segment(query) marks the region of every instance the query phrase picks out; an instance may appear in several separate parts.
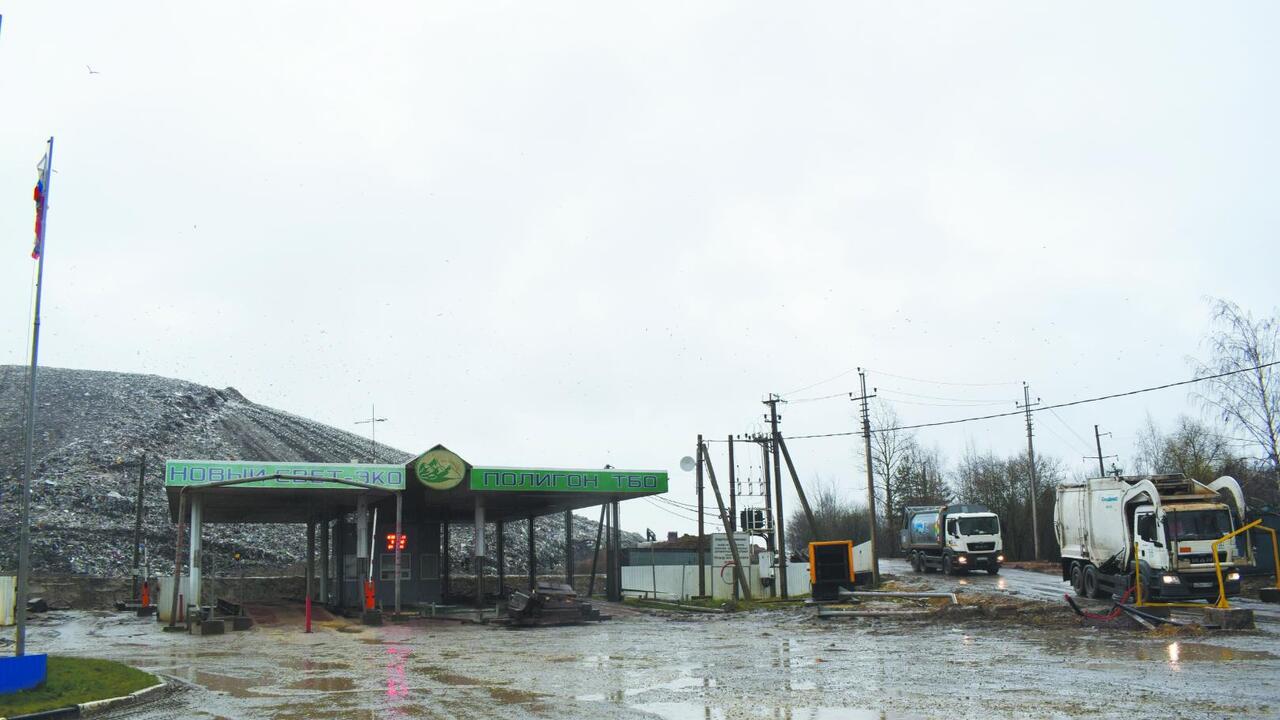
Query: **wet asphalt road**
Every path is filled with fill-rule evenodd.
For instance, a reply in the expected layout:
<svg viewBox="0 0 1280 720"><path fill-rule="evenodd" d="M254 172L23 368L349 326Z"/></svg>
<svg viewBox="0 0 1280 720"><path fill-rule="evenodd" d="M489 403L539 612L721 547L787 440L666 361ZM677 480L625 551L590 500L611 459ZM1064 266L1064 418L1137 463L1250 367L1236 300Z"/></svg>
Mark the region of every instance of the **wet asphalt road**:
<svg viewBox="0 0 1280 720"><path fill-rule="evenodd" d="M428 621L343 632L340 621L322 624L310 635L302 633L295 607L275 607L275 622L244 632L204 638L161 633L153 621L112 613L56 613L41 617L30 635L33 648L50 652L113 658L177 679L180 690L152 705L113 713L112 718L605 718L684 718L831 720L836 718L1147 717L1155 715L1200 718L1280 716L1280 657L1274 632L1177 638L988 621L816 620L807 609L679 618L629 613L599 625L519 630Z"/></svg>

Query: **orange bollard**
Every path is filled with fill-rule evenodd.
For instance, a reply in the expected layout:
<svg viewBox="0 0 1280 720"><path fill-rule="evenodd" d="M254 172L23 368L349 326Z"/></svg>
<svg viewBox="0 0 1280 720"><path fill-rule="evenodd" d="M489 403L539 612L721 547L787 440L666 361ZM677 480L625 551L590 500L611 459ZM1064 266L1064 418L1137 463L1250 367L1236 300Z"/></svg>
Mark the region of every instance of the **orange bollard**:
<svg viewBox="0 0 1280 720"><path fill-rule="evenodd" d="M149 582L143 581L141 588L141 604L144 608L150 606L150 597Z"/></svg>
<svg viewBox="0 0 1280 720"><path fill-rule="evenodd" d="M366 581L364 590L365 598L365 609L372 610L375 608L375 587L373 581Z"/></svg>

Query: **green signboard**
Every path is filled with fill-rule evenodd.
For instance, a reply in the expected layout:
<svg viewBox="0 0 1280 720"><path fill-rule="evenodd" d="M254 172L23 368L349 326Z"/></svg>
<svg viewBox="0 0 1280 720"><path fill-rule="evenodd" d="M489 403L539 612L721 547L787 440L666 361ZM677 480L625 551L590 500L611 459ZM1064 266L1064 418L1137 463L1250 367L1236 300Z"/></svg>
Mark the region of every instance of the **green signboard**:
<svg viewBox="0 0 1280 720"><path fill-rule="evenodd" d="M300 478L259 480L238 484L234 487L269 488L314 488L359 490L360 488L333 482L323 482L325 478L341 479L388 490L403 490L405 486L405 469L403 465L264 462L250 462L207 460L168 460L166 464L165 485L179 487L274 475L304 476L309 479Z"/></svg>
<svg viewBox="0 0 1280 720"><path fill-rule="evenodd" d="M470 489L474 491L551 492L612 493L631 493L644 494L665 493L669 484L666 471L551 469L488 467L473 467L470 472Z"/></svg>

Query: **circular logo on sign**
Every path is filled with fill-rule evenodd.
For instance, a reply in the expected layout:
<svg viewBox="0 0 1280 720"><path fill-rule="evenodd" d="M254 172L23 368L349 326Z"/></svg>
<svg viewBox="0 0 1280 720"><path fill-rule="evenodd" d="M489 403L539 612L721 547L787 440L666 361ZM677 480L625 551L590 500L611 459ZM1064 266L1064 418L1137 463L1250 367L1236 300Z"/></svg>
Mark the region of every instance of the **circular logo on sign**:
<svg viewBox="0 0 1280 720"><path fill-rule="evenodd" d="M419 480L427 487L434 490L447 490L455 487L461 483L465 474L465 467L463 461L457 456L448 450L438 449L430 451L417 459L414 464L414 469Z"/></svg>

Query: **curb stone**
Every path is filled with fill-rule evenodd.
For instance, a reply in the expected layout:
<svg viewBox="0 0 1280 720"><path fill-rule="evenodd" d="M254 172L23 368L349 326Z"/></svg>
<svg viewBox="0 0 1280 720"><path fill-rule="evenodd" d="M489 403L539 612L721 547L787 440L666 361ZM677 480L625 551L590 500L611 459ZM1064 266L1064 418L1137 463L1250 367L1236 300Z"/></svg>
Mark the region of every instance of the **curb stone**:
<svg viewBox="0 0 1280 720"><path fill-rule="evenodd" d="M111 709L138 702L147 696L167 688L168 684L162 680L156 684L133 692L128 695L82 703L75 705L35 713L6 717L0 717L0 720L52 720L56 718L67 718L91 716L104 712Z"/></svg>
<svg viewBox="0 0 1280 720"><path fill-rule="evenodd" d="M162 690L168 685L162 680L156 684L133 692L124 696L82 703L77 706L79 716L88 716L100 713L109 709L137 702L149 695Z"/></svg>

